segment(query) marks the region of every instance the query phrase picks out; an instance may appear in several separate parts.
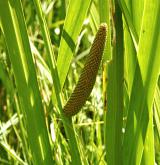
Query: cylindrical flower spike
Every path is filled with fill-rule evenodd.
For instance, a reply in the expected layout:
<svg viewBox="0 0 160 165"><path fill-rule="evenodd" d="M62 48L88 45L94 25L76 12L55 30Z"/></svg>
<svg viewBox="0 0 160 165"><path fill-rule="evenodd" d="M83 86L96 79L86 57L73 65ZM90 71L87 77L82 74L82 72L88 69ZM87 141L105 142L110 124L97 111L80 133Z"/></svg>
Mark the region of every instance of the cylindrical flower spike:
<svg viewBox="0 0 160 165"><path fill-rule="evenodd" d="M83 69L77 84L75 88L68 101L64 107L64 114L67 116L72 116L78 113L82 107L84 105L92 90L96 80L96 76L100 65L105 45L107 29L107 25L104 23L102 24L101 24L95 38L93 43L91 47L89 55L86 61Z"/></svg>

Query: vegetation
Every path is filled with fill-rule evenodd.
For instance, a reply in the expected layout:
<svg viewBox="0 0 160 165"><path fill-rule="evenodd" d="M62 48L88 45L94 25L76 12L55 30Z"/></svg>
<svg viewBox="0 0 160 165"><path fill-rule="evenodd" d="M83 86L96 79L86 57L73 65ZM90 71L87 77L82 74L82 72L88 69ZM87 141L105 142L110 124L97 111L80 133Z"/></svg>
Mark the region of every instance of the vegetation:
<svg viewBox="0 0 160 165"><path fill-rule="evenodd" d="M160 67L159 63L160 59L160 0L154 0L54 0L0 0L0 117L0 164L31 164L38 165L42 164L46 165L55 164L59 165L63 164L84 165L90 164L101 165L160 165ZM74 89L77 83L86 60L90 51L91 46L101 23L106 23L108 28L105 47L103 55L103 59L96 78L96 82L91 94L79 113L72 117L65 115L64 108ZM90 79L92 74L87 75Z"/></svg>

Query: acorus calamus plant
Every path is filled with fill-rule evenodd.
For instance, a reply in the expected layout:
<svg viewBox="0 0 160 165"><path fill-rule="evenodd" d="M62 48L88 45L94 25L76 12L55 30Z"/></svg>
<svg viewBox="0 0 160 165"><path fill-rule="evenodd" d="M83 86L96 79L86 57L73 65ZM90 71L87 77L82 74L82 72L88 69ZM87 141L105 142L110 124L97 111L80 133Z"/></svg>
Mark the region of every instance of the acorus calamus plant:
<svg viewBox="0 0 160 165"><path fill-rule="evenodd" d="M100 65L106 40L107 29L107 25L106 23L102 23L99 28L92 45L90 51L79 79L77 84L75 88L68 101L64 107L64 114L67 116L72 116L78 113L84 104L86 100L89 96L92 90L96 80L96 76Z"/></svg>

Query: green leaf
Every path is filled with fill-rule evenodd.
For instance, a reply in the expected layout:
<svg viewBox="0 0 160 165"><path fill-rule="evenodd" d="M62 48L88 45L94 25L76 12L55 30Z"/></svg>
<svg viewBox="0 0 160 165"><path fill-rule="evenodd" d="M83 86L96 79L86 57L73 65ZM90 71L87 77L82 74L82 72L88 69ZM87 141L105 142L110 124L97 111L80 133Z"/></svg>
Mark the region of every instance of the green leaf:
<svg viewBox="0 0 160 165"><path fill-rule="evenodd" d="M146 139L147 130L150 126L148 124L153 117L150 117L152 109L152 105L157 81L158 79L160 67L159 63L160 59L160 31L159 27L160 25L159 21L160 13L160 4L158 0L155 0L151 2L148 0L146 0L144 6L144 11L142 19L142 23L139 40L138 51L137 53L138 63L136 67L136 71L134 77L133 85L131 93L130 103L128 112L128 116L125 136L124 139L124 146L123 160L124 164L128 165L137 164L137 165L141 163L144 148L144 144ZM153 153L150 157L151 160L153 160ZM152 131L152 129L149 130Z"/></svg>
<svg viewBox="0 0 160 165"><path fill-rule="evenodd" d="M74 128L72 124L72 119L67 117L63 114L62 100L61 95L60 82L62 75L60 78L58 75L56 63L55 58L53 55L54 53L52 48L51 41L49 34L49 29L48 29L46 21L44 15L42 11L41 2L38 0L34 0L35 5L38 16L40 23L40 25L42 32L43 37L45 42L45 46L47 50L48 55L47 56L49 63L49 64L51 71L53 82L53 98L52 96L53 103L57 109L57 110L60 114L63 122L66 134L69 141L70 152L72 160L72 164L74 164L76 163L81 165L82 164L81 157L82 154L83 157L83 153L80 155L80 152L79 147L77 142L75 133ZM72 21L70 20L70 22L66 22L66 19L65 21L68 27L70 23L71 24ZM72 15L73 10L68 12L68 15ZM67 60L63 59L61 59L65 62ZM77 12L75 11L74 11L75 13ZM71 1L70 3L72 4ZM71 19L71 17L69 18ZM67 21L69 21L68 19Z"/></svg>
<svg viewBox="0 0 160 165"><path fill-rule="evenodd" d="M62 37L61 40L60 45L57 62L57 66L59 75L61 90L63 86L69 69L70 65L74 52L77 39L78 36L82 28L83 22L86 17L87 12L90 5L91 0L80 0L76 1L74 0L70 0L70 3L68 8L67 13L65 20Z"/></svg>
<svg viewBox="0 0 160 165"><path fill-rule="evenodd" d="M100 20L101 24L102 22L106 22L108 27L107 35L107 39L105 40L107 40L106 45L104 52L104 58L103 56L105 63L108 59L108 61L111 60L111 56L112 58L111 53L112 55L111 46L111 30L110 15L110 10L111 4L110 6L109 0L99 0L99 6Z"/></svg>
<svg viewBox="0 0 160 165"><path fill-rule="evenodd" d="M33 163L38 165L39 164L53 164L53 162L47 129L46 126L43 107L37 80L35 68L31 52L28 38L24 19L23 14L21 3L19 0L8 0L6 1L0 1L0 13L1 23L9 54L9 58L13 68L13 71L21 107L21 111L25 119L24 119L27 130L28 139L33 158Z"/></svg>
<svg viewBox="0 0 160 165"><path fill-rule="evenodd" d="M122 14L120 9L117 3L115 5L116 10L115 17L115 22L116 38L114 38L115 42L113 44L112 59L110 63L109 62L108 72L108 76L107 97L107 112L105 118L105 144L106 154L107 164L112 165L122 164L122 131L123 111L123 83L124 69L123 71L124 65L123 60L124 56L123 47L123 31Z"/></svg>

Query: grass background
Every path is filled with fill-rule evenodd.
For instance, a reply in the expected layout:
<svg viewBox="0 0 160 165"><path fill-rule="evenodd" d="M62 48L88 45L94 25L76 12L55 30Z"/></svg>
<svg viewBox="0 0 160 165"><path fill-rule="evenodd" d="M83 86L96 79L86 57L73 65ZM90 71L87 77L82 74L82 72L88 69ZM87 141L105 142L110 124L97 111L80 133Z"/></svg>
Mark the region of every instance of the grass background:
<svg viewBox="0 0 160 165"><path fill-rule="evenodd" d="M160 14L160 4L159 0L117 0L42 0L44 1L36 0L0 0L0 18L1 22L0 37L0 164L80 164L137 165L141 164L148 165L160 164L160 82L159 78L160 68L160 24L159 20ZM63 107L73 90L78 79L98 27L101 22L106 22L108 26L107 40L102 63L97 76L96 83L92 92L81 111L74 118L68 118L63 115Z"/></svg>

